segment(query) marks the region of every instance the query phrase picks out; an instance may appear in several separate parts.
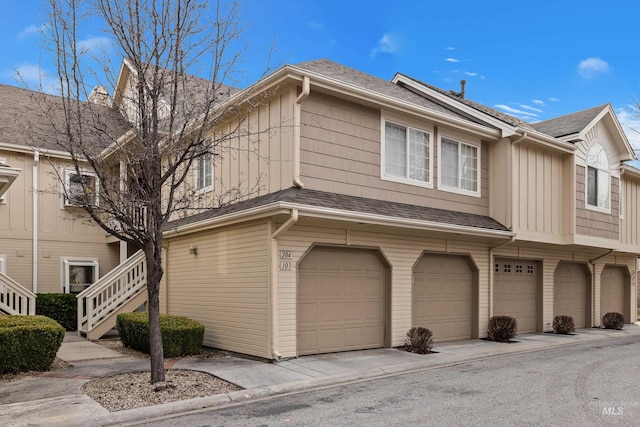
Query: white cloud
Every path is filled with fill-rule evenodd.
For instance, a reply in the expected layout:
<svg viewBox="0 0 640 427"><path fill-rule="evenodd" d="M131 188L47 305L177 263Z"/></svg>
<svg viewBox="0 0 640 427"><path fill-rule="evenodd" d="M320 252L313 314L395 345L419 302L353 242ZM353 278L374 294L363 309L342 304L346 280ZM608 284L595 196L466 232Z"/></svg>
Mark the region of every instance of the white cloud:
<svg viewBox="0 0 640 427"><path fill-rule="evenodd" d="M377 46L370 52L370 57L375 57L379 53L385 53L394 54L398 52L399 46L399 42L396 36L390 33L384 33L381 38L378 42Z"/></svg>
<svg viewBox="0 0 640 427"><path fill-rule="evenodd" d="M89 37L85 39L78 42L78 49L81 54L92 53L98 53L108 51L112 48L113 44L112 40L107 37L99 36L97 37Z"/></svg>
<svg viewBox="0 0 640 427"><path fill-rule="evenodd" d="M321 23L320 23L312 21L306 23L307 27L317 30L325 28L323 27L325 26Z"/></svg>
<svg viewBox="0 0 640 427"><path fill-rule="evenodd" d="M23 39L31 36L38 35L42 34L47 28L47 24L43 24L39 26L35 25L31 25L25 28L19 32L19 38Z"/></svg>
<svg viewBox="0 0 640 427"><path fill-rule="evenodd" d="M465 72L465 75L472 77L474 77L478 75L478 73L476 72Z"/></svg>
<svg viewBox="0 0 640 427"><path fill-rule="evenodd" d="M537 99L532 99L531 102L536 105L543 106L545 106L545 102L541 100Z"/></svg>
<svg viewBox="0 0 640 427"><path fill-rule="evenodd" d="M543 113L543 110L542 110L538 108L532 107L525 104L518 104L520 108L530 111L538 113Z"/></svg>
<svg viewBox="0 0 640 427"><path fill-rule="evenodd" d="M534 113L526 111L519 110L508 106L503 104L498 104L493 107L501 110L507 113L518 116L522 118L529 119L533 118L538 117L538 115Z"/></svg>
<svg viewBox="0 0 640 427"><path fill-rule="evenodd" d="M461 61L459 59L449 57L444 60L448 62L457 63Z"/></svg>
<svg viewBox="0 0 640 427"><path fill-rule="evenodd" d="M599 73L607 73L609 70L609 64L605 61L599 58L587 58L579 63L578 68L578 72L582 77L586 78L590 78Z"/></svg>
<svg viewBox="0 0 640 427"><path fill-rule="evenodd" d="M449 50L451 51L455 50L455 47L454 47L448 46L450 47L445 47L445 50Z"/></svg>
<svg viewBox="0 0 640 427"><path fill-rule="evenodd" d="M31 89L40 90L47 93L54 94L60 94L58 89L59 85L54 76L53 76L36 64L23 63L12 71L6 71L3 74L11 77L18 82Z"/></svg>
<svg viewBox="0 0 640 427"><path fill-rule="evenodd" d="M549 100L547 101L555 102L559 102L560 100L559 98L551 97L547 98Z"/></svg>

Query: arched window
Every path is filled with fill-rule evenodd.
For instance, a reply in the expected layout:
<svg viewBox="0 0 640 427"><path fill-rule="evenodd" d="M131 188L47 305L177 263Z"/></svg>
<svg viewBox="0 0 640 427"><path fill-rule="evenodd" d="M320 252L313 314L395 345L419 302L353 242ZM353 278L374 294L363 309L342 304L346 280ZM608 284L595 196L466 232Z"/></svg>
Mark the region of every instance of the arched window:
<svg viewBox="0 0 640 427"><path fill-rule="evenodd" d="M608 158L603 146L595 142L590 148L588 152L587 159L587 205L605 209L610 209L610 184L609 165Z"/></svg>

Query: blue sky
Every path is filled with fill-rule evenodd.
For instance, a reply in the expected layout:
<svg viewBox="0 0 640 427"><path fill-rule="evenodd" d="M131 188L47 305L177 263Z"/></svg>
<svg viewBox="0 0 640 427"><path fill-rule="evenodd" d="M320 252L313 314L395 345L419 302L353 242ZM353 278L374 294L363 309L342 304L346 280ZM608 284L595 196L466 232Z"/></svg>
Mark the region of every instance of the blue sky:
<svg viewBox="0 0 640 427"><path fill-rule="evenodd" d="M271 55L271 66L322 58L327 58L385 79L391 79L397 71L446 89L459 90L459 80L466 79L468 98L532 122L544 120L610 102L624 125L640 128L632 109L640 92L640 32L636 30L640 15L640 3L636 0L619 0L606 5L601 2L578 0L542 0L535 2L475 0L431 0L417 1L341 0L244 0L239 20L247 25L242 39L250 45L244 56L242 79L246 85L259 77L266 68L269 48L274 44L277 50ZM27 83L34 84L39 74L53 72L49 52L41 47L40 27L45 21L44 3L39 0L2 0L3 12L0 18L0 83L17 85L13 74L20 69ZM108 35L91 29L81 36L88 46L109 43ZM639 148L640 137L633 132L627 133Z"/></svg>

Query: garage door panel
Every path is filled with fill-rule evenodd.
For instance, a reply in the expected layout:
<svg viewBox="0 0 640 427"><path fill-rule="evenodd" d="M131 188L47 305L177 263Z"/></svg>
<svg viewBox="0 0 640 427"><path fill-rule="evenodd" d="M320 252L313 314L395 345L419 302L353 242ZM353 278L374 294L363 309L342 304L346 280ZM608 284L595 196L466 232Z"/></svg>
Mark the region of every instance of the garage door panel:
<svg viewBox="0 0 640 427"><path fill-rule="evenodd" d="M626 282L624 271L621 267L605 267L602 272L601 277L601 290L600 294L601 302L600 306L602 315L608 312L617 312L623 314L625 317L625 322L629 321L627 318L628 314L625 308L626 294L625 296Z"/></svg>
<svg viewBox="0 0 640 427"><path fill-rule="evenodd" d="M554 316L559 315L568 315L573 317L575 326L581 328L587 327L587 314L590 308L589 305L590 280L585 268L583 265L574 263L562 262L558 266L554 275Z"/></svg>
<svg viewBox="0 0 640 427"><path fill-rule="evenodd" d="M412 325L417 326L422 326L432 329L434 340L439 341L470 339L472 334L473 288L473 274L466 259L460 256L427 254L415 265L412 296Z"/></svg>
<svg viewBox="0 0 640 427"><path fill-rule="evenodd" d="M504 315L514 317L518 323L518 331L522 333L531 333L537 331L537 318L538 308L537 304L538 276L538 264L532 261L512 259L498 259L495 266L494 277L494 315Z"/></svg>
<svg viewBox="0 0 640 427"><path fill-rule="evenodd" d="M331 248L317 247L312 250L299 265L298 324L298 354L303 355L368 348L384 347L385 325L386 267L374 251L348 248ZM317 307L318 315L314 318L312 304ZM314 293L308 288L318 288Z"/></svg>

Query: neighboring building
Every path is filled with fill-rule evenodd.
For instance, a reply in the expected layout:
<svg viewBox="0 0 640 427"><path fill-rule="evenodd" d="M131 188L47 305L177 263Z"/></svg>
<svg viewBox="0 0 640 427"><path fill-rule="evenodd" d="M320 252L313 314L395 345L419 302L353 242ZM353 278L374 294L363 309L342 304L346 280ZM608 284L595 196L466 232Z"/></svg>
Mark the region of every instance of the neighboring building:
<svg viewBox="0 0 640 427"><path fill-rule="evenodd" d="M85 179L97 188L98 182L89 170L79 176L71 166L69 153L61 150L58 142L63 138L60 117L52 111L60 108L61 98L0 84L0 185L0 245L0 271L34 293L65 292L80 292L120 263L120 244L91 222L82 209L75 206L74 191L79 179ZM117 129L126 129L118 113L105 107L101 112L105 122ZM67 198L61 197L60 176L68 187Z"/></svg>
<svg viewBox="0 0 640 427"><path fill-rule="evenodd" d="M195 208L217 208L221 196L232 190L246 196L243 201L175 220L165 232L165 271L161 291L161 310L190 317L205 324L205 345L268 358L293 357L307 354L402 345L408 328L418 325L433 329L436 342L484 337L490 316L502 314L517 317L520 334L549 331L555 314L573 315L577 328L598 326L603 312L621 311L628 323L634 320L636 302L636 261L640 251L639 205L640 171L624 163L635 157L610 104L539 123L531 124L399 73L389 82L327 60L318 60L283 67L244 91L229 92L222 104L252 98L248 119L224 124L237 134L196 164L192 184L208 198ZM11 186L9 200L30 190L25 172L32 165L9 158L5 163L22 170ZM122 97L135 83L135 76L124 62L114 102L127 113ZM102 244L115 263L120 247L102 235ZM197 92L196 78L188 85Z"/></svg>
<svg viewBox="0 0 640 427"><path fill-rule="evenodd" d="M528 123L398 73L391 83L324 59L283 67L259 83L263 91L275 93L247 122L235 148L261 153L256 157L228 156L213 165L213 182L234 185L262 177L262 195L237 204L175 221L166 233L166 269L161 305L167 313L190 316L205 324L205 344L267 358L289 357L334 351L402 345L407 329L418 324L433 329L436 342L484 337L489 317L501 314L516 316L521 334L548 331L556 314L572 315L578 328L597 326L604 311L621 311L628 322L634 321L636 259L640 251L637 219L640 171L624 164L635 157L610 104L536 124ZM210 190L214 200L217 189L215 183Z"/></svg>

